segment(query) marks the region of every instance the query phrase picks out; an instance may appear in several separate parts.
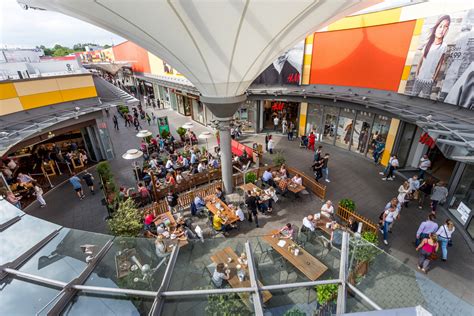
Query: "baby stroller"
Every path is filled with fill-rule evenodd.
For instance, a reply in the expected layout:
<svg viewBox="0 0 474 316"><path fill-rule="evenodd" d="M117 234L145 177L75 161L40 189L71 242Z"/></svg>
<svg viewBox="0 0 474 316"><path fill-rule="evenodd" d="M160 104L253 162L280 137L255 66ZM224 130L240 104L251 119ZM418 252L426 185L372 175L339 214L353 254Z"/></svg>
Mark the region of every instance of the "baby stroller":
<svg viewBox="0 0 474 316"><path fill-rule="evenodd" d="M300 144L299 147L302 148L306 149L308 145L308 137L303 135L304 136L301 136Z"/></svg>

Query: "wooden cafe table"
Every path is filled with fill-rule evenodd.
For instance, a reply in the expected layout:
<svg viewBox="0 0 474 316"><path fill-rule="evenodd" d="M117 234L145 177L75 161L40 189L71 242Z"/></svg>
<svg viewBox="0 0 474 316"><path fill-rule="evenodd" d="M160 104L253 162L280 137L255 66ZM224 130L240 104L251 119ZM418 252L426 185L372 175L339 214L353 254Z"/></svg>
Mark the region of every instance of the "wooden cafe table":
<svg viewBox="0 0 474 316"><path fill-rule="evenodd" d="M242 268L245 272L245 279L241 282L238 277L236 267L239 263L238 260L238 256L230 246L225 248L217 251L210 257L212 262L216 264L223 263L229 266L225 269L230 269L230 277L228 281L229 285L234 288L240 288L251 287L249 276L248 267ZM246 305L250 307L251 303L249 299L249 292L245 293L238 293L242 300ZM264 303L268 301L272 296L269 290L259 292L262 294L262 302ZM228 262L228 258L232 258L232 262ZM261 282L257 280L259 286L262 286Z"/></svg>
<svg viewBox="0 0 474 316"><path fill-rule="evenodd" d="M239 221L241 219L235 214L236 213L232 210L223 202L213 194L207 197L206 198L206 206L209 210L211 213L215 215L218 211L221 211L222 216L227 218L228 219L227 223L230 224L234 223ZM221 203L220 204L223 209L224 210L219 210L216 206L217 203ZM211 202L215 199L215 203Z"/></svg>
<svg viewBox="0 0 474 316"><path fill-rule="evenodd" d="M158 226L168 220L170 221L170 225L171 227L175 227L177 226L176 221L173 215L169 211L162 214L158 215L157 215L154 221L155 225Z"/></svg>
<svg viewBox="0 0 474 316"><path fill-rule="evenodd" d="M271 245L274 250L275 250L307 277L313 281L317 280L327 269L327 267L301 247L297 246L299 249L299 254L296 256L287 248L291 245L296 245L291 239L282 239L275 237L274 239L273 235L278 234L278 230L274 230L271 235L267 235L262 238L264 241ZM282 248L277 244L281 240L285 240L285 244Z"/></svg>

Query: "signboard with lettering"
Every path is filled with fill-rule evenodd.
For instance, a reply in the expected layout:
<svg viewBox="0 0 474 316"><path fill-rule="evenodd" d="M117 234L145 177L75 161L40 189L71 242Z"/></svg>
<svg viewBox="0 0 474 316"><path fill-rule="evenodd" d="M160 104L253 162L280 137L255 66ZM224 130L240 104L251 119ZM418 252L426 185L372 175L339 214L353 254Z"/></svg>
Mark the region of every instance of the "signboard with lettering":
<svg viewBox="0 0 474 316"><path fill-rule="evenodd" d="M460 220L462 224L465 224L467 221L471 212L471 209L466 205L462 202L460 202L459 207L458 205L457 211L460 215Z"/></svg>

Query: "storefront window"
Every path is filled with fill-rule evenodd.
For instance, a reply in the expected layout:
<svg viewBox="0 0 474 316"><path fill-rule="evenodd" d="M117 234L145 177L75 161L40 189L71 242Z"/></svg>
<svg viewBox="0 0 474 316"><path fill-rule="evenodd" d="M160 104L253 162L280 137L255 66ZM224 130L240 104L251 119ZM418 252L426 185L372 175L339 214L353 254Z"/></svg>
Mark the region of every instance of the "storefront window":
<svg viewBox="0 0 474 316"><path fill-rule="evenodd" d="M202 103L195 99L191 99L192 101L193 111L192 113L193 119L203 124L205 123L204 118L204 106Z"/></svg>
<svg viewBox="0 0 474 316"><path fill-rule="evenodd" d="M404 167L407 163L408 156L414 139L417 126L413 124L406 123L404 126L403 131L401 134L400 139L399 147L397 153L398 158L400 166L400 167Z"/></svg>
<svg viewBox="0 0 474 316"><path fill-rule="evenodd" d="M373 114L368 112L362 111L357 111L357 118L354 126L354 130L352 138L351 151L353 151L361 154L365 154L367 149L368 142L370 134L370 130L373 119Z"/></svg>
<svg viewBox="0 0 474 316"><path fill-rule="evenodd" d="M274 118L277 117L279 118L279 123L278 130L282 131L281 130L281 123L284 118L286 119L288 123L293 122L298 127L298 112L300 103L291 102L273 101L265 101L264 114L264 128L269 129L274 129Z"/></svg>
<svg viewBox="0 0 474 316"><path fill-rule="evenodd" d="M377 143L385 143L388 135L388 133L390 126L390 118L387 117L382 115L376 115L370 138L370 142L368 154L373 156L373 152Z"/></svg>
<svg viewBox="0 0 474 316"><path fill-rule="evenodd" d="M321 105L317 104L309 104L308 107L307 115L306 130L306 135L308 135L311 131L315 131L316 133L317 138L318 140L323 131L323 108Z"/></svg>
<svg viewBox="0 0 474 316"><path fill-rule="evenodd" d="M239 109L234 115L234 119L236 123L241 125L242 131L246 132L250 132L252 133L256 132L257 122L257 101L246 101Z"/></svg>
<svg viewBox="0 0 474 316"><path fill-rule="evenodd" d="M356 111L354 110L343 108L345 109L341 109L340 115L339 117L337 130L336 137L336 143L335 141L336 146L348 149L350 143L354 120Z"/></svg>
<svg viewBox="0 0 474 316"><path fill-rule="evenodd" d="M450 202L450 210L453 215L464 225L467 221L474 207L474 165L467 165L459 182L454 193L452 198ZM474 226L471 222L469 226Z"/></svg>
<svg viewBox="0 0 474 316"><path fill-rule="evenodd" d="M324 126L323 137L322 141L328 143L332 144L334 141L336 130L336 125L339 112L340 109L336 107L325 107L324 111L325 113L325 119Z"/></svg>

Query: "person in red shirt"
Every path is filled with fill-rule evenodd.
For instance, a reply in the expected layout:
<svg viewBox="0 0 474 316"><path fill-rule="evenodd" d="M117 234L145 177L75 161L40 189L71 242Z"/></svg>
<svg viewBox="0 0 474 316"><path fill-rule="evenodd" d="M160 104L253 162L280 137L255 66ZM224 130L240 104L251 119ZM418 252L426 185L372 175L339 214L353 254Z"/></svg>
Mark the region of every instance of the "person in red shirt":
<svg viewBox="0 0 474 316"><path fill-rule="evenodd" d="M316 137L314 133L312 131L308 137L308 149L314 151L315 149L315 141Z"/></svg>
<svg viewBox="0 0 474 316"><path fill-rule="evenodd" d="M152 213L145 215L144 223L145 229L146 231L150 231L152 230L152 226L154 222L155 218L154 214Z"/></svg>
<svg viewBox="0 0 474 316"><path fill-rule="evenodd" d="M144 183L138 183L138 193L140 194L142 202L142 205L145 205L149 203L150 201L150 194L148 190L143 184Z"/></svg>

